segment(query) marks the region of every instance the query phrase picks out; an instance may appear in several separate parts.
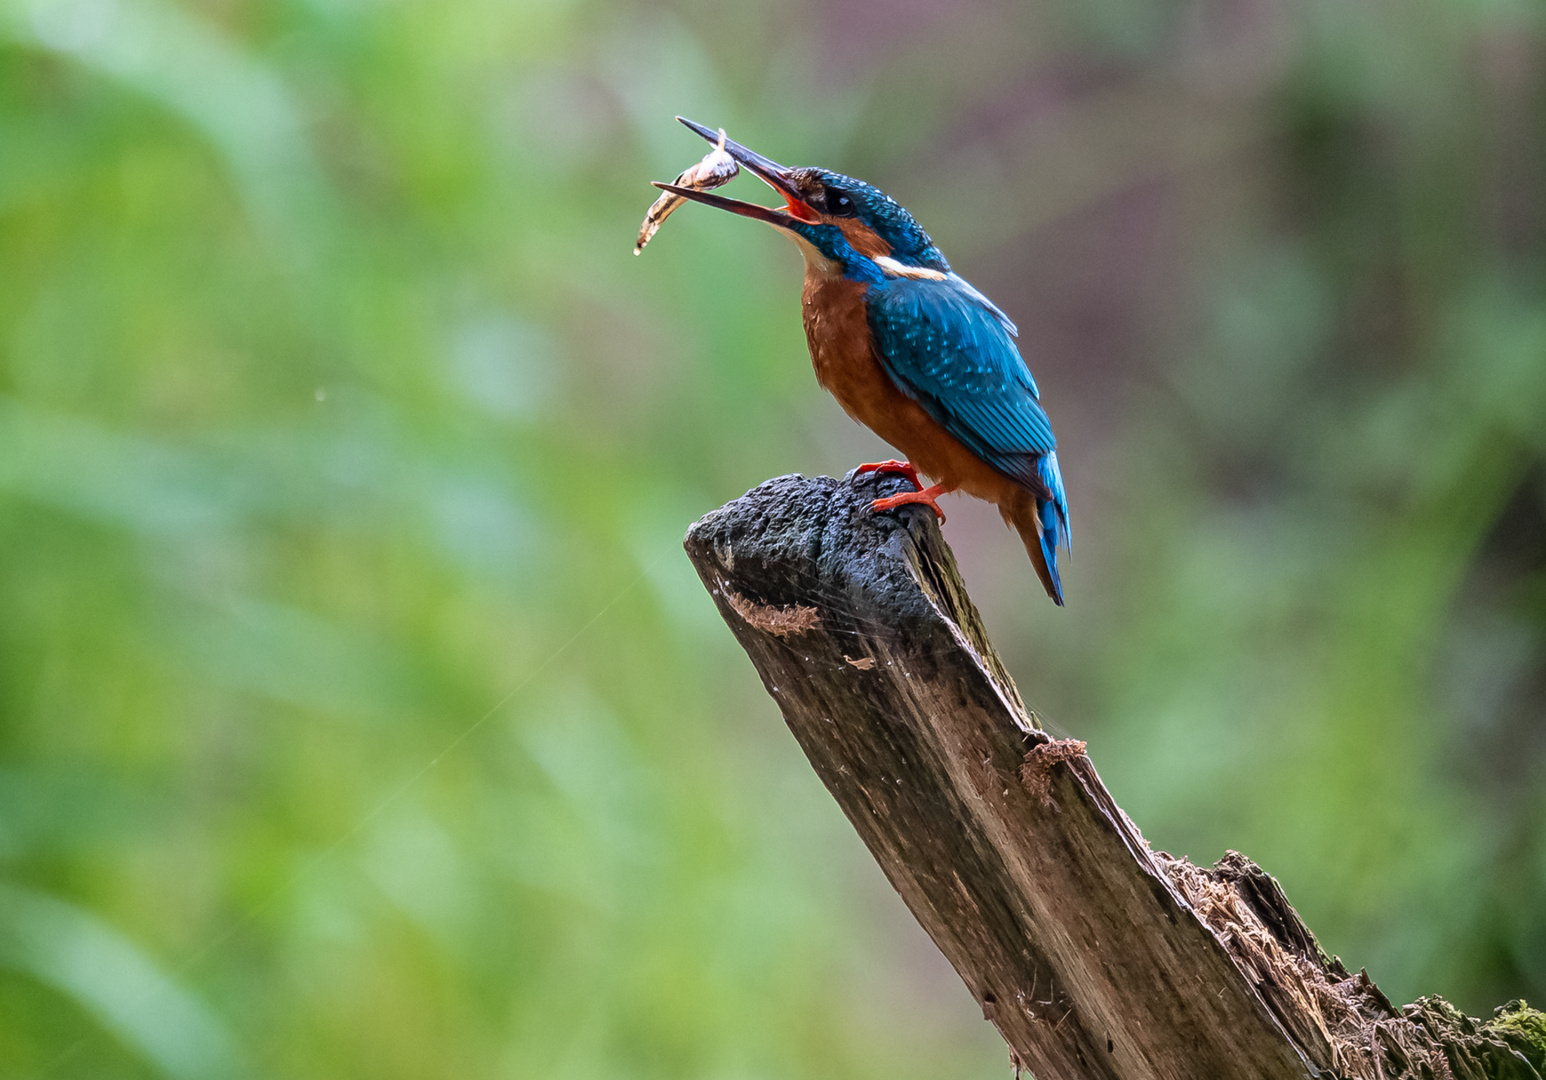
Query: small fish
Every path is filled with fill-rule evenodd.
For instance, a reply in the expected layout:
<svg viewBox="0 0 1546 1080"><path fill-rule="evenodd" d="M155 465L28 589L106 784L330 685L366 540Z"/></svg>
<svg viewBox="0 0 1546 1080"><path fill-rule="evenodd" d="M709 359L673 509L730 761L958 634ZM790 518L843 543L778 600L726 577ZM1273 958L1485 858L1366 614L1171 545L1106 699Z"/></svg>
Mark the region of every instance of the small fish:
<svg viewBox="0 0 1546 1080"><path fill-rule="evenodd" d="M719 143L701 161L679 175L675 181L676 185L701 190L717 188L731 181L740 171L738 163L725 149L726 135L724 129L719 129ZM637 257L659 229L666 218L689 200L675 193L665 192L650 207L642 224L634 251Z"/></svg>

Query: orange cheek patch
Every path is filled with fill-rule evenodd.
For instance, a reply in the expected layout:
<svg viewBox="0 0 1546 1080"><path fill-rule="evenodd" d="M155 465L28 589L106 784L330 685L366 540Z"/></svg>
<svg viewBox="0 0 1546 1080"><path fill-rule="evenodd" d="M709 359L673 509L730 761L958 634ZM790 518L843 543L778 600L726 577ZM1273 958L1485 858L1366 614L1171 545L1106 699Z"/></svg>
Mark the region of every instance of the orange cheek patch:
<svg viewBox="0 0 1546 1080"><path fill-rule="evenodd" d="M836 222L850 245L861 254L870 258L888 257L892 248L871 229L860 221L851 219L838 219Z"/></svg>

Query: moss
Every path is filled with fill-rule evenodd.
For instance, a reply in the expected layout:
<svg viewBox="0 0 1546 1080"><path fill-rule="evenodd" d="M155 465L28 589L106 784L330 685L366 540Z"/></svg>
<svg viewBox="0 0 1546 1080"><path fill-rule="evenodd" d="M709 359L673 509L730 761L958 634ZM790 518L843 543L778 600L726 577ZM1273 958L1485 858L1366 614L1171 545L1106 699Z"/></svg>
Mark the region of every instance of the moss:
<svg viewBox="0 0 1546 1080"><path fill-rule="evenodd" d="M1526 1058L1537 1072L1546 1075L1546 1013L1530 1008L1524 1000L1516 1000L1496 1009L1495 1018L1481 1026L1482 1033L1502 1042Z"/></svg>

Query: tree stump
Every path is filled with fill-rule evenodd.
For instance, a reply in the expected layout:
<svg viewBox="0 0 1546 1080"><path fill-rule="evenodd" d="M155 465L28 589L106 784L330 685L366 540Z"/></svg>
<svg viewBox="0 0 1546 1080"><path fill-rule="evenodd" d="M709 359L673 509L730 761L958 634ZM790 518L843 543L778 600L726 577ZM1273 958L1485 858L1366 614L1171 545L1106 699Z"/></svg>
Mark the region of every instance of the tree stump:
<svg viewBox="0 0 1546 1080"><path fill-rule="evenodd" d="M1396 1011L1363 972L1354 976L1322 952L1271 876L1234 852L1209 870L1152 850L1103 785L1081 742L1049 739L1034 720L989 641L931 513L921 506L876 515L870 500L910 488L893 476L851 476L843 480L786 476L769 481L691 526L686 551L812 764L893 885L1008 1044L1012 1064L1045 1080L1158 1078L1272 1080L1328 1075L1384 1080L1407 1076L1539 1080L1546 1058L1546 1018L1517 1002L1484 1025L1431 998Z"/></svg>

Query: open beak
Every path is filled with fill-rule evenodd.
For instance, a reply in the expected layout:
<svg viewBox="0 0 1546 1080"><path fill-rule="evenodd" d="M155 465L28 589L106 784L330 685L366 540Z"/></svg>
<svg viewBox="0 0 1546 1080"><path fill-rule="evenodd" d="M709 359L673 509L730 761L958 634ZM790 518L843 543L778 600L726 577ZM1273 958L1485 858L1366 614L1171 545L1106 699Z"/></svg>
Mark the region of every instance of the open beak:
<svg viewBox="0 0 1546 1080"><path fill-rule="evenodd" d="M754 173L785 199L786 208L774 209L672 184L655 182L655 186L683 197L787 229L791 217L807 222L819 221L817 212L806 202L792 181L792 171L732 140L725 139L724 148L740 165ZM721 137L720 132L679 116L678 121L718 147Z"/></svg>

